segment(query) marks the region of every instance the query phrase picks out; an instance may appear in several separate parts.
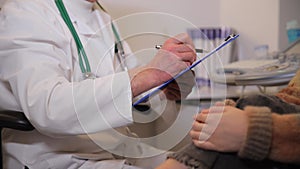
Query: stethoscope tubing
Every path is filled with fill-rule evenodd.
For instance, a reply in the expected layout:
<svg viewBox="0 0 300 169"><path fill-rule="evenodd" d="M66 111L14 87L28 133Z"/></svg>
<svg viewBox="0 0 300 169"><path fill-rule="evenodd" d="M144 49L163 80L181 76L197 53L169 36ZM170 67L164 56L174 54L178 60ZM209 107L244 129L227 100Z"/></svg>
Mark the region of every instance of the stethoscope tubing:
<svg viewBox="0 0 300 169"><path fill-rule="evenodd" d="M76 44L79 57L79 63L82 73L86 74L87 73L91 72L90 64L85 51L82 44L80 39L74 27L66 9L62 1L63 0L55 0L56 5L59 11L60 12L63 19L68 27L70 31L71 32ZM83 62L84 59L84 64Z"/></svg>
<svg viewBox="0 0 300 169"><path fill-rule="evenodd" d="M85 78L93 78L95 77L91 71L90 64L88 58L81 41L76 31L68 14L67 10L64 5L62 0L55 0L56 5L63 19L70 31L75 41L79 58L79 64L81 71L84 75ZM115 53L117 54L117 58L119 61L123 69L127 71L127 68L125 62L125 54L123 46L119 35L116 28L113 23L111 23L113 32L116 40L115 45ZM97 5L105 12L107 11L100 5L98 1L97 0Z"/></svg>

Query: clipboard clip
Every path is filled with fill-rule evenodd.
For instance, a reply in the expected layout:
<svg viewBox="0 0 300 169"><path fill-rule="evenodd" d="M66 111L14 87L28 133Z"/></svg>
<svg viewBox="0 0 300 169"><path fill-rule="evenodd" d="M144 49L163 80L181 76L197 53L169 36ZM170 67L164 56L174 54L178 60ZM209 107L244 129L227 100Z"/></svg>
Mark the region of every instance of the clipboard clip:
<svg viewBox="0 0 300 169"><path fill-rule="evenodd" d="M237 35L233 34L231 34L225 38L225 41L227 41L235 37Z"/></svg>

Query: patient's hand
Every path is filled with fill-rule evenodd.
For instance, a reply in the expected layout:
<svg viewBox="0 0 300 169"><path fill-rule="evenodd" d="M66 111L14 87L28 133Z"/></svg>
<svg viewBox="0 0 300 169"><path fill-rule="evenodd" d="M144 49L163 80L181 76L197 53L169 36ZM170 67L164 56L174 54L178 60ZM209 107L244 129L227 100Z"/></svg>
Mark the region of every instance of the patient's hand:
<svg viewBox="0 0 300 169"><path fill-rule="evenodd" d="M205 110L201 111L201 113L195 116L195 121L193 124L192 130L190 132L192 139L194 144L199 147L205 149L218 151L225 152L237 152L241 148L242 144L246 138L247 131L248 125L248 117L246 112L237 108L230 106L218 106L218 105Z"/></svg>

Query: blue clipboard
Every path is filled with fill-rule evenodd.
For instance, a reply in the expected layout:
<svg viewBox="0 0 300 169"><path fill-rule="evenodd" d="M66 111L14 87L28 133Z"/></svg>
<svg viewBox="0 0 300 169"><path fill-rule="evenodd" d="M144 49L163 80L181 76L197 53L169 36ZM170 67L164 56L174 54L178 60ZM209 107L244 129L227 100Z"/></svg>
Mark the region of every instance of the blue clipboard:
<svg viewBox="0 0 300 169"><path fill-rule="evenodd" d="M222 48L236 39L240 35L231 35L227 37L223 43L218 46L206 55L200 59L196 61L190 66L182 71L176 75L171 79L162 84L152 91L146 95L139 99L135 102L133 103L133 107L137 106L138 105L141 103L148 101L150 97L154 96L157 93L163 89L170 83L177 79L177 78L181 76L192 69L193 68L206 59L210 56L215 53Z"/></svg>

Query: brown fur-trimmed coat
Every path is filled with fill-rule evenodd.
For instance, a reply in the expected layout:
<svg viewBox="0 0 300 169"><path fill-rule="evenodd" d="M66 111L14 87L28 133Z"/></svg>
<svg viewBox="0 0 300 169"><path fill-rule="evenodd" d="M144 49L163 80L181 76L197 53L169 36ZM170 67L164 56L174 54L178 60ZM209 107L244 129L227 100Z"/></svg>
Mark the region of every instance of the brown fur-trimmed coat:
<svg viewBox="0 0 300 169"><path fill-rule="evenodd" d="M300 164L300 112L289 112L292 114L287 114L281 115L273 113L272 114L273 125L272 138L272 143L269 155L269 158L276 161L296 163ZM300 69L290 82L287 87L278 92L277 95L279 97L283 100L289 103L294 103L292 104L300 105Z"/></svg>

